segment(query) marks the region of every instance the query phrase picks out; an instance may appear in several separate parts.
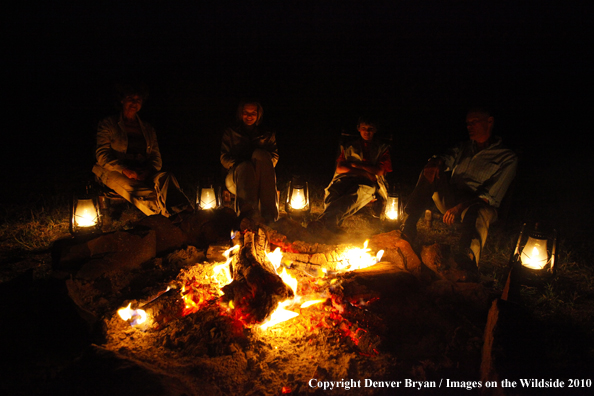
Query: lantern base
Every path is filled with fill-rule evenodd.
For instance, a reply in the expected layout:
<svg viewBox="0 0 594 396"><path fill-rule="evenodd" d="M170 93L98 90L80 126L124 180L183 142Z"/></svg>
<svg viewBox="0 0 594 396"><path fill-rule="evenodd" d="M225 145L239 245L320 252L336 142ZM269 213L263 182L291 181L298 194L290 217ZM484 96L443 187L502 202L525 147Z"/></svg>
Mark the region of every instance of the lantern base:
<svg viewBox="0 0 594 396"><path fill-rule="evenodd" d="M520 263L516 263L516 272L518 280L521 284L529 286L536 286L541 285L548 282L554 275L550 268L546 267L540 270L527 268Z"/></svg>

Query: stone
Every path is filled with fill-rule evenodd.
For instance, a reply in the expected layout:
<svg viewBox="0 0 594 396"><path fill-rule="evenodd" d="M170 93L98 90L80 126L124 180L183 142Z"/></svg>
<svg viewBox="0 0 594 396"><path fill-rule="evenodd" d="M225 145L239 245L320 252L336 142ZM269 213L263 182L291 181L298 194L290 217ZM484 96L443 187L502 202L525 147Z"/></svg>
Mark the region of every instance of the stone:
<svg viewBox="0 0 594 396"><path fill-rule="evenodd" d="M142 263L149 261L156 256L156 233L152 230L146 230L142 232L116 232L112 234L107 234L92 240L87 243L91 257L101 257L89 261L80 268L76 275L78 277L87 280L92 280L106 273L110 273L118 271L128 271L140 268Z"/></svg>
<svg viewBox="0 0 594 396"><path fill-rule="evenodd" d="M231 232L236 225L237 217L234 211L228 208L221 208L214 210L201 210L186 218L179 225L180 230L184 233L188 244L201 248L206 248L212 243L226 239L230 239Z"/></svg>
<svg viewBox="0 0 594 396"><path fill-rule="evenodd" d="M370 289L380 294L382 298L399 297L407 296L419 290L420 286L419 280L412 274L399 268L396 264L389 262L381 262L373 266L358 270L353 271L351 276L353 276L352 281L365 286Z"/></svg>
<svg viewBox="0 0 594 396"><path fill-rule="evenodd" d="M139 221L135 226L145 227L155 231L156 235L156 253L159 254L181 248L186 242L186 235L167 218L161 215L155 215L146 217Z"/></svg>
<svg viewBox="0 0 594 396"><path fill-rule="evenodd" d="M408 242L401 237L401 232L397 230L394 230L386 233L375 235L370 239L369 246L374 251L384 250L384 254L381 260L392 262L400 268L403 268L416 275L420 274L421 270L421 261Z"/></svg>

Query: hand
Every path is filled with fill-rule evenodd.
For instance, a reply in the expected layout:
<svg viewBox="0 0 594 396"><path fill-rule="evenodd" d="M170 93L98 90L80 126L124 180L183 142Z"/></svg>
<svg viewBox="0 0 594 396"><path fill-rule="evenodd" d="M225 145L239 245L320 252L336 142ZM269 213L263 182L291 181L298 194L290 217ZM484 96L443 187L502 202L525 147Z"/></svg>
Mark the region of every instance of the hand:
<svg viewBox="0 0 594 396"><path fill-rule="evenodd" d="M436 178L439 179L440 177L441 170L442 164L442 160L440 159L432 158L427 164L424 168L423 171L424 177L431 183L433 183Z"/></svg>
<svg viewBox="0 0 594 396"><path fill-rule="evenodd" d="M133 170L129 169L125 169L121 172L128 178L134 180L139 180L139 176L137 172Z"/></svg>
<svg viewBox="0 0 594 396"><path fill-rule="evenodd" d="M352 169L356 170L356 173L365 177L374 182L377 181L377 176L372 173L368 171L362 163L355 162L351 162L350 165Z"/></svg>
<svg viewBox="0 0 594 396"><path fill-rule="evenodd" d="M149 171L145 169L143 170L135 172L137 173L137 180L142 181L144 181L149 175Z"/></svg>
<svg viewBox="0 0 594 396"><path fill-rule="evenodd" d="M456 220L456 219L460 217L463 210L462 204L461 206L460 204L453 207L447 211L446 212L443 217L443 222L448 225L452 225Z"/></svg>

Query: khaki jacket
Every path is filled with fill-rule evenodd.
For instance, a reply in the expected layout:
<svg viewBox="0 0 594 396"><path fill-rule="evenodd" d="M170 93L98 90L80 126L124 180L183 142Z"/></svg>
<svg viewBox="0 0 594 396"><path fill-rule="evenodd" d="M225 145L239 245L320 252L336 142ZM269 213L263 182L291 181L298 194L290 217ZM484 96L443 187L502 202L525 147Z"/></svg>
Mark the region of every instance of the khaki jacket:
<svg viewBox="0 0 594 396"><path fill-rule="evenodd" d="M156 171L160 171L162 166L162 160L154 128L148 123L142 122L137 114L137 119L143 134L146 140L146 156L143 158L135 158L132 154L127 154L128 142L128 137L124 126L124 122L121 114L118 116L112 116L104 119L98 124L96 155L97 162L93 170L95 174L102 173L96 168L101 168L106 171L115 171L121 173L126 167L126 162L134 161L143 162L148 168L152 168Z"/></svg>

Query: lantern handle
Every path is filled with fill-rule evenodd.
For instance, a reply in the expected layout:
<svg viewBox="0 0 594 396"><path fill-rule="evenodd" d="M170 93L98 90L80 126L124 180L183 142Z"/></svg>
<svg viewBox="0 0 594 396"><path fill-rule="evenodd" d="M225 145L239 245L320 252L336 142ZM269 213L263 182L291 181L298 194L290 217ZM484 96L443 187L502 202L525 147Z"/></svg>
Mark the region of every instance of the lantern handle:
<svg viewBox="0 0 594 396"><path fill-rule="evenodd" d="M553 231L553 236L552 247L551 256L550 271L553 275L555 268L556 249L557 247L557 231L555 228Z"/></svg>

